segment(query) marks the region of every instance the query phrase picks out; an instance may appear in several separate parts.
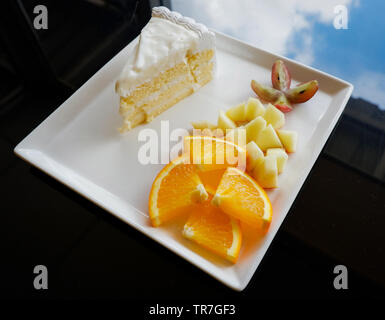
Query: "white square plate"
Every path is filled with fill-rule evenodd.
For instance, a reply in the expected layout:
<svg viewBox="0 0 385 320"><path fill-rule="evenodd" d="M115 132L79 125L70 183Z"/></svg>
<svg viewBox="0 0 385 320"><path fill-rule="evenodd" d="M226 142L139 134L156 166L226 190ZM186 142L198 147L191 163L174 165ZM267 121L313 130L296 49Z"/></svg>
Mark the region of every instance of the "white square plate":
<svg viewBox="0 0 385 320"><path fill-rule="evenodd" d="M324 73L254 47L220 33L216 33L218 69L217 77L204 87L157 117L153 122L138 127L121 136L116 129L122 124L118 111L118 98L114 91L114 84L127 58L128 48L136 39L110 61L20 143L14 150L17 155L155 240L235 290L244 290L257 268L342 112L351 94L353 88L351 84ZM170 131L176 128L191 128L190 121L205 120L216 121L218 110L230 107L255 95L250 88L251 78L264 83L269 83L271 66L277 58L284 59L293 76L293 84L314 79L318 80L320 89L314 98L308 102L297 106L293 112L286 114L285 128L298 131L299 137L297 152L290 155L285 172L279 178L279 188L268 192L273 206L273 220L266 236L258 240L245 238L239 260L234 266L203 251L182 237L179 228L152 228L149 223L147 201L152 182L162 165L141 165L138 160L138 151L143 142L138 142L138 133L145 128L151 128L159 132L161 120L170 120Z"/></svg>

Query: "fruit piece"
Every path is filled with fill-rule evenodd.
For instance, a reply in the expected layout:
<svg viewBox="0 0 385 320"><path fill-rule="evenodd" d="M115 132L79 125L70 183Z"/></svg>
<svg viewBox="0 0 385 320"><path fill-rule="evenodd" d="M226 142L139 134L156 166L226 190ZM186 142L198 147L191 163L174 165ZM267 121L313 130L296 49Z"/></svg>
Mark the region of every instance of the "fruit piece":
<svg viewBox="0 0 385 320"><path fill-rule="evenodd" d="M288 156L284 149L282 148L271 148L266 151L266 155L272 155L276 156L277 162L277 164L278 174L282 173L286 163Z"/></svg>
<svg viewBox="0 0 385 320"><path fill-rule="evenodd" d="M279 138L282 143L284 147L287 152L291 153L296 151L296 148L298 136L297 132L293 131L285 130L277 130L277 135L278 133Z"/></svg>
<svg viewBox="0 0 385 320"><path fill-rule="evenodd" d="M273 105L269 103L266 109L264 116L263 116L266 121L267 124L271 124L275 130L276 129L281 128L285 123L285 118L283 113L274 106Z"/></svg>
<svg viewBox="0 0 385 320"><path fill-rule="evenodd" d="M318 89L318 84L317 80L313 80L302 84L300 84L294 88L291 89L286 92L286 95L289 101L293 103L302 103L307 101L313 97L317 91Z"/></svg>
<svg viewBox="0 0 385 320"><path fill-rule="evenodd" d="M211 199L193 207L190 215L183 229L183 236L193 241L212 252L234 263L237 261L242 243L242 234L239 221L229 216L216 207L211 204Z"/></svg>
<svg viewBox="0 0 385 320"><path fill-rule="evenodd" d="M293 108L290 103L287 99L284 93L282 93L277 100L273 102L273 104L276 108L285 113L287 113L293 110Z"/></svg>
<svg viewBox="0 0 385 320"><path fill-rule="evenodd" d="M185 212L189 206L196 202L204 201L209 197L199 177L196 172L194 165L188 163L188 159L184 156L180 156L171 162L162 169L155 179L152 186L149 199L149 212L152 225L156 227L169 220Z"/></svg>
<svg viewBox="0 0 385 320"><path fill-rule="evenodd" d="M260 133L266 126L266 120L260 116L258 116L258 117L251 121L245 126L246 132L246 136L247 142L253 141L257 141L257 139Z"/></svg>
<svg viewBox="0 0 385 320"><path fill-rule="evenodd" d="M239 128L228 130L227 131L227 135L226 133L225 139L234 143L244 148L245 148L246 144L246 129L244 128L239 127Z"/></svg>
<svg viewBox="0 0 385 320"><path fill-rule="evenodd" d="M246 146L247 158L247 171L250 172L263 161L264 155L264 154L258 146L254 141L250 141Z"/></svg>
<svg viewBox="0 0 385 320"><path fill-rule="evenodd" d="M240 146L230 141L225 140L213 137L203 136L186 136L184 139L183 153L188 157L191 164L195 164L198 170L205 171L217 170L226 168L229 166L236 166L241 169L246 167L246 150Z"/></svg>
<svg viewBox="0 0 385 320"><path fill-rule="evenodd" d="M214 129L205 128L203 129L193 129L192 134L194 136L209 136L213 137L222 138L224 137L224 130L218 128Z"/></svg>
<svg viewBox="0 0 385 320"><path fill-rule="evenodd" d="M254 119L259 116L263 116L263 115L265 112L265 108L259 99L250 97L247 102L246 107L246 117L245 115L246 121L250 121Z"/></svg>
<svg viewBox="0 0 385 320"><path fill-rule="evenodd" d="M245 103L241 103L237 105L233 107L232 107L226 111L226 114L228 118L235 122L241 121L245 121L246 119L246 107Z"/></svg>
<svg viewBox="0 0 385 320"><path fill-rule="evenodd" d="M282 144L276 132L270 123L266 128L262 129L257 139L257 145L262 149L260 150L265 151L270 148L278 148L282 147Z"/></svg>
<svg viewBox="0 0 385 320"><path fill-rule="evenodd" d="M272 67L271 78L273 87L278 90L287 90L290 88L291 80L291 76L286 66L282 60L276 60Z"/></svg>
<svg viewBox="0 0 385 320"><path fill-rule="evenodd" d="M268 86L263 85L254 80L251 81L251 86L254 92L262 99L269 102L273 102L277 100L280 96L282 94L281 91L275 89Z"/></svg>
<svg viewBox="0 0 385 320"><path fill-rule="evenodd" d="M197 173L205 189L209 194L214 195L215 193L219 183L226 168L222 168L224 169L205 171L197 170Z"/></svg>
<svg viewBox="0 0 385 320"><path fill-rule="evenodd" d="M242 221L251 226L266 231L270 224L272 216L272 209L271 204L263 188L246 173L236 168L228 167L224 173L211 203L218 207L231 216Z"/></svg>
<svg viewBox="0 0 385 320"><path fill-rule="evenodd" d="M229 129L233 129L236 128L236 124L221 110L219 111L218 122L218 127L222 129L223 130Z"/></svg>
<svg viewBox="0 0 385 320"><path fill-rule="evenodd" d="M277 157L274 155L268 155L263 158L263 159L262 163L254 169L253 174L253 176L260 185L264 188L276 188L278 185L278 178Z"/></svg>
<svg viewBox="0 0 385 320"><path fill-rule="evenodd" d="M191 122L191 126L192 125L194 129L200 129L202 130L207 128L208 129L212 130L217 128L217 126L207 121L199 121L197 122Z"/></svg>

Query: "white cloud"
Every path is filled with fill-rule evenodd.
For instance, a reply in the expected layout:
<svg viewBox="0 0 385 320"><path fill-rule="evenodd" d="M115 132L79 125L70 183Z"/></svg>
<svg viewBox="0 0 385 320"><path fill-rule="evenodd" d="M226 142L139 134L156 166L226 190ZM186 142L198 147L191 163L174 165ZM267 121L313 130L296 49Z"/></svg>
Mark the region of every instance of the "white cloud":
<svg viewBox="0 0 385 320"><path fill-rule="evenodd" d="M368 71L368 72L363 73L354 80L353 83L355 87L353 93L353 97L360 97L378 105L380 109L385 110L385 92L383 88L383 84L385 83L385 74L376 72L372 72Z"/></svg>
<svg viewBox="0 0 385 320"><path fill-rule="evenodd" d="M313 24L317 22L328 25L333 29L333 20L335 16L334 9L335 5L344 5L351 9L360 5L360 0L249 0L172 0L173 9L194 18L212 28L223 32L272 52L283 55L292 55L294 59L310 65L314 62L313 38L314 34ZM385 110L385 91L379 86L385 82L385 74L367 71L351 82L356 86L352 96L361 97L378 105ZM337 69L335 74L341 73Z"/></svg>
<svg viewBox="0 0 385 320"><path fill-rule="evenodd" d="M172 0L173 9L194 18L210 27L241 39L272 52L283 55L292 54L295 59L310 65L314 60L314 54L312 48L312 26L314 21L332 25L334 17L334 6L339 5L350 5L353 0L272 0L268 1L262 0L192 0L188 1L178 0ZM294 40L297 46L292 45Z"/></svg>

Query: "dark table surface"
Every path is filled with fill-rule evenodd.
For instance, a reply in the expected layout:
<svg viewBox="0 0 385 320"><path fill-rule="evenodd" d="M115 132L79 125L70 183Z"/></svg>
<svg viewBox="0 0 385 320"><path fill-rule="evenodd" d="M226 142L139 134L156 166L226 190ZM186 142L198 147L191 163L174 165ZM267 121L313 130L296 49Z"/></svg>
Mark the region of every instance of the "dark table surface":
<svg viewBox="0 0 385 320"><path fill-rule="evenodd" d="M0 162L1 200L0 247L2 254L0 272L3 276L0 286L2 298L117 298L158 301L173 300L222 300L240 301L266 299L304 298L340 299L357 298L385 298L385 152L385 112L365 100L351 98L340 120L313 168L268 251L247 288L242 293L234 292L166 249L15 156L13 152L14 147L65 100L74 90L64 86L51 87L37 84L33 87L25 87L22 98L0 115ZM49 273L49 290L35 290L33 286L33 267L41 264L47 266ZM333 285L335 265L345 265L349 271L348 290L336 290ZM103 56L105 63L127 42L115 44L115 51ZM77 82L86 81L88 74ZM94 72L100 67L95 63Z"/></svg>

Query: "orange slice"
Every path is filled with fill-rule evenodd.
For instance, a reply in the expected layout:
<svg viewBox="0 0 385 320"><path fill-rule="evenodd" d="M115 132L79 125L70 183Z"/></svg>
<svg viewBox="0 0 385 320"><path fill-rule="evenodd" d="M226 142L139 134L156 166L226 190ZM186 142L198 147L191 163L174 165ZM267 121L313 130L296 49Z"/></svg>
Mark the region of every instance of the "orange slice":
<svg viewBox="0 0 385 320"><path fill-rule="evenodd" d="M262 187L246 173L236 168L228 167L223 175L212 201L212 204L218 207L231 216L244 222L253 227L261 229L265 232L269 227L272 217L272 207L267 195Z"/></svg>
<svg viewBox="0 0 385 320"><path fill-rule="evenodd" d="M198 202L207 200L208 195L199 177L196 172L194 165L188 163L188 159L184 156L180 156L164 167L157 176L153 183L149 199L149 212L152 225L156 227L186 211L191 204Z"/></svg>
<svg viewBox="0 0 385 320"><path fill-rule="evenodd" d="M183 236L193 241L212 252L234 263L236 262L240 251L242 240L242 235L239 221L231 217L224 213L218 208L211 205L211 199L194 206L187 222L184 227Z"/></svg>
<svg viewBox="0 0 385 320"><path fill-rule="evenodd" d="M200 171L207 171L224 169L230 166L236 166L241 169L245 168L246 162L246 150L238 145L230 141L210 136L186 136L184 139L183 153L190 159L190 163L195 164Z"/></svg>

